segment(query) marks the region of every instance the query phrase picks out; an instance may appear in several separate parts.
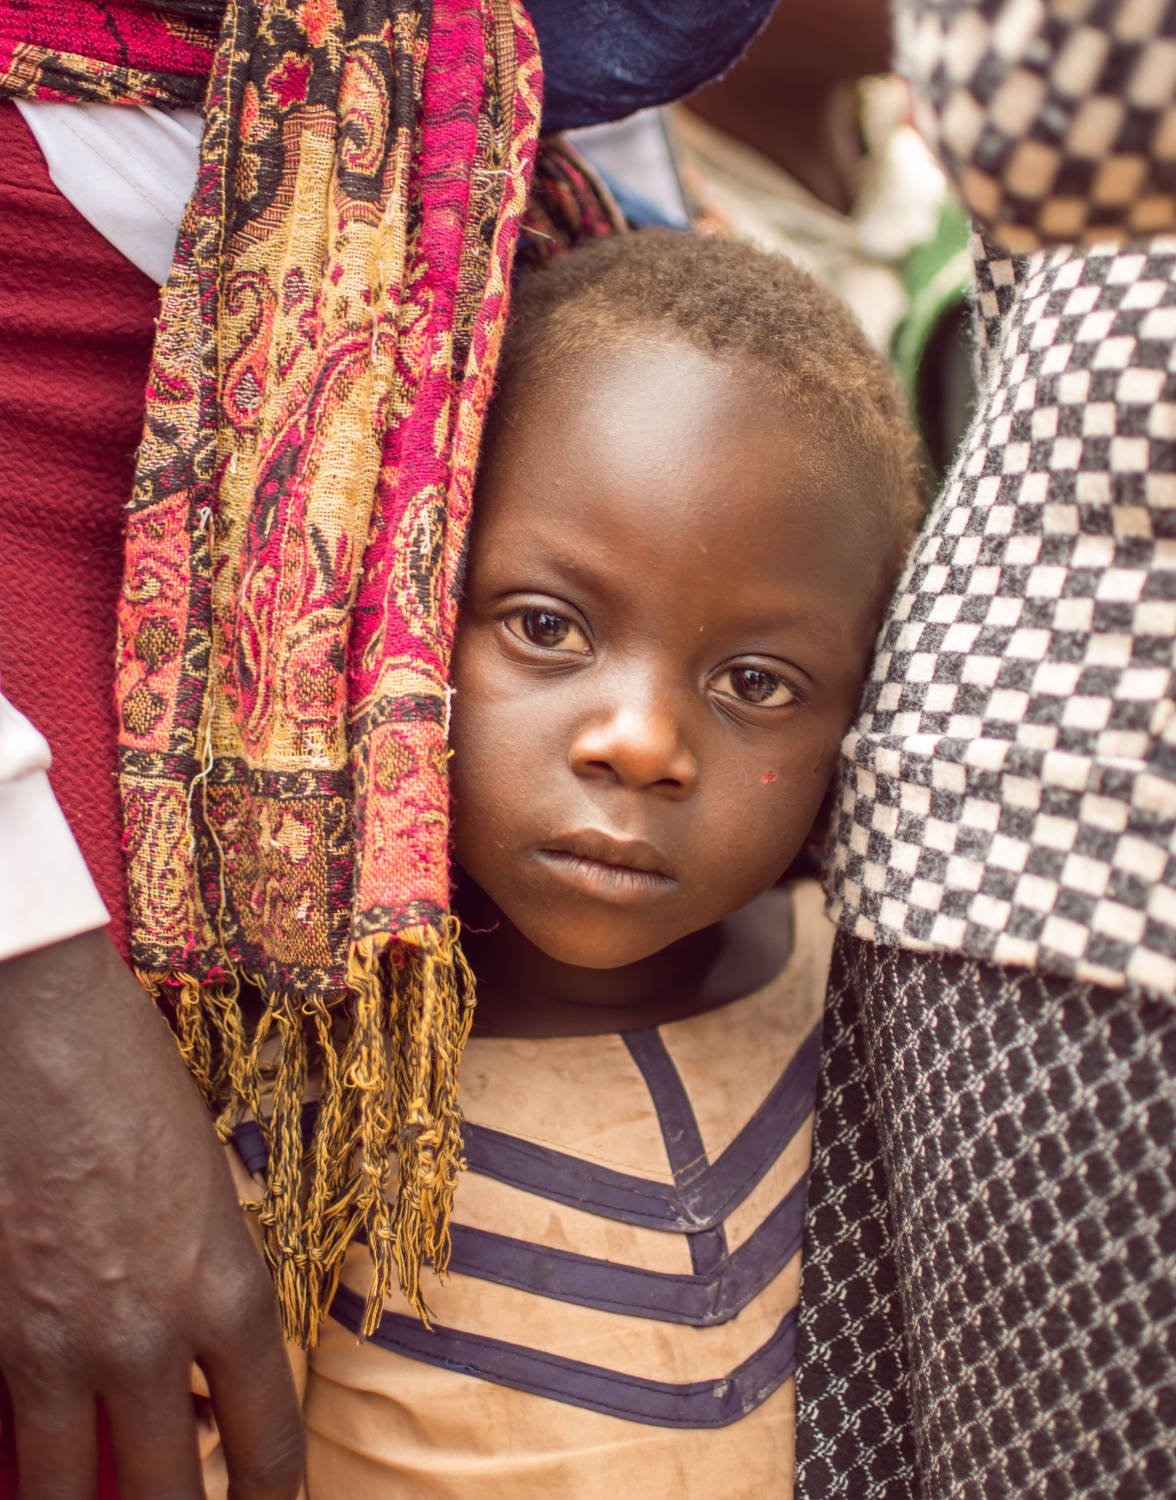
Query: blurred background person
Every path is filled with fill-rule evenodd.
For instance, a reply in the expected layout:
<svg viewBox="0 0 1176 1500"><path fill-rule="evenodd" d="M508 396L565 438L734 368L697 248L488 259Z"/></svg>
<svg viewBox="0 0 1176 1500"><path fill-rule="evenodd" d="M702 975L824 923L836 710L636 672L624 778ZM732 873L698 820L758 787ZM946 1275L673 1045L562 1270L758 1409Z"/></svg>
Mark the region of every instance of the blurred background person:
<svg viewBox="0 0 1176 1500"><path fill-rule="evenodd" d="M975 354L968 301L972 270L966 221L950 184L910 119L910 89L891 72L891 24L885 0L801 0L777 7L746 53L726 72L681 102L573 132L576 143L604 175L632 224L672 224L735 236L795 260L847 302L876 348L888 355L908 394L923 439L931 484L940 482L966 429L975 399Z"/></svg>
<svg viewBox="0 0 1176 1500"><path fill-rule="evenodd" d="M877 348L888 353L909 394L936 480L942 476L966 428L974 397L974 360L967 300L971 274L965 218L941 169L911 123L908 87L891 69L891 25L886 0L796 0L777 7L750 49L729 72L665 112L690 219L793 257L846 301Z"/></svg>

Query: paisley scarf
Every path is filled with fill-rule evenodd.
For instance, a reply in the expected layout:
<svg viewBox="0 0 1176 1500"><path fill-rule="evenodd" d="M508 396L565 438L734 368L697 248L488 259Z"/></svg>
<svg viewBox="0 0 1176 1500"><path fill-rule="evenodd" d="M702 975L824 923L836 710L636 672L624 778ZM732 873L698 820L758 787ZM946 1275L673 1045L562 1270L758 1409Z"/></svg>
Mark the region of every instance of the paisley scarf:
<svg viewBox="0 0 1176 1500"><path fill-rule="evenodd" d="M539 258L573 240L619 228L615 212L575 156L557 146L529 227L527 199L536 152L542 74L533 33L519 0L231 0L212 42L221 0L62 5L0 10L0 93L175 105L203 98L204 128L198 183L183 224L159 319L128 530L117 661L120 767L134 962L143 982L170 1013L182 1051L226 1138L247 1111L258 1120L270 1157L260 1226L288 1336L311 1343L352 1239L362 1233L374 1262L365 1332L396 1281L424 1317L421 1266L446 1270L450 1206L462 1156L457 1063L472 1020L472 986L449 911L447 733L455 593L482 430L506 317L513 255L522 228ZM311 1079L319 1108L304 1108Z"/></svg>

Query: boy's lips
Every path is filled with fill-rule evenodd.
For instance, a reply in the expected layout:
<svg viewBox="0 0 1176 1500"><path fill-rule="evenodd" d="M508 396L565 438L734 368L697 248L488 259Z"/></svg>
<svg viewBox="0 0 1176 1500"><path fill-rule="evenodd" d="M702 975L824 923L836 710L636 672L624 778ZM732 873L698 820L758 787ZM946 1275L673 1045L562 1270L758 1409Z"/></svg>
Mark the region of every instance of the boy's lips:
<svg viewBox="0 0 1176 1500"><path fill-rule="evenodd" d="M588 894L615 898L637 898L666 893L677 885L676 879L668 872L664 858L654 847L640 840L621 839L597 830L584 830L560 837L536 851L538 858L566 883Z"/></svg>

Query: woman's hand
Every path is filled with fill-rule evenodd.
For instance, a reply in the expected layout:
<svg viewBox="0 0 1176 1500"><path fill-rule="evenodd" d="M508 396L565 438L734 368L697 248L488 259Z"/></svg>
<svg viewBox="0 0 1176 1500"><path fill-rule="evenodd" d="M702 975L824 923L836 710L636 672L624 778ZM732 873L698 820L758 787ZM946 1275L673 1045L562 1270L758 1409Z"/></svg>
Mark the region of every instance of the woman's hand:
<svg viewBox="0 0 1176 1500"><path fill-rule="evenodd" d="M195 1360L206 1374L236 1500L293 1500L302 1474L302 1427L269 1279L238 1207L225 1161L207 1115L164 1022L103 932L94 932L0 963L0 1368L11 1394L23 1500L85 1500L95 1488L95 1400L100 1397L109 1412L122 1500L198 1500L202 1493L188 1371Z"/></svg>

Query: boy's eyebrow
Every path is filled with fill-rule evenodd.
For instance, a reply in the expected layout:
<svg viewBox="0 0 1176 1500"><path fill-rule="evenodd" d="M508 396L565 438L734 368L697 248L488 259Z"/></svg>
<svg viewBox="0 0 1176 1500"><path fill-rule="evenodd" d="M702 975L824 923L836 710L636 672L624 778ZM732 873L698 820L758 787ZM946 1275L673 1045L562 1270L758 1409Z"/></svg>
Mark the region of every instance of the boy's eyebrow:
<svg viewBox="0 0 1176 1500"><path fill-rule="evenodd" d="M528 569L550 569L586 586L599 590L602 583L606 586L609 582L607 565L598 569L565 555L548 551L544 538L537 537L532 540L536 550L527 558Z"/></svg>

